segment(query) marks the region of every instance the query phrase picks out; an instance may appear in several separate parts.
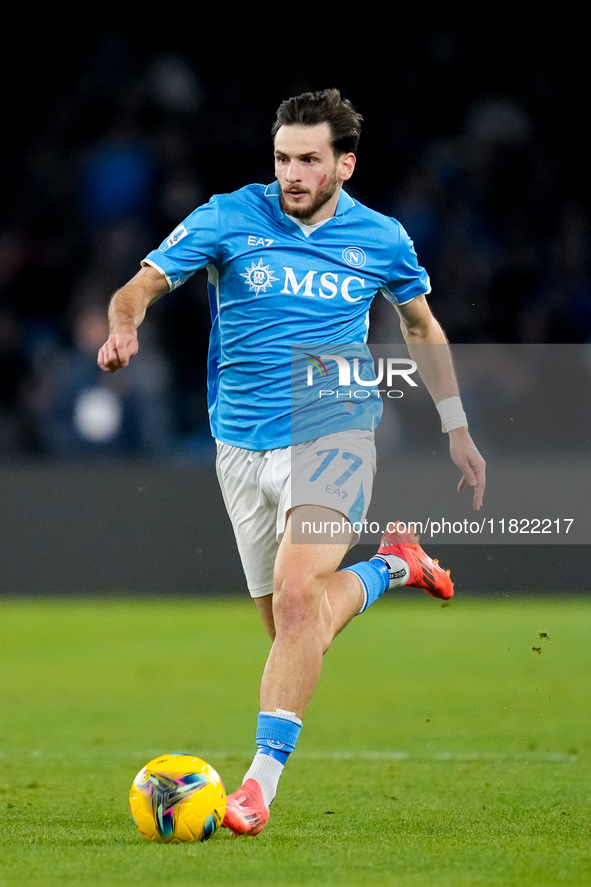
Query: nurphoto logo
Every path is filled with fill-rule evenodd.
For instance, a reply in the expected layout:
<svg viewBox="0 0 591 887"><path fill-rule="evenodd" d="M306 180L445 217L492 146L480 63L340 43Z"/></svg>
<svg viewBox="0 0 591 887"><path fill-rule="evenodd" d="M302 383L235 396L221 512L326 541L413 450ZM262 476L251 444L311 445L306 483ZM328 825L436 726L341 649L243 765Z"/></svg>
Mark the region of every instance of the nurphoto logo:
<svg viewBox="0 0 591 887"><path fill-rule="evenodd" d="M409 386L418 388L418 383L411 377L417 370L417 363L409 358L378 358L375 378L365 379L360 371L360 360L356 357L351 361L342 355L334 354L322 354L318 356L308 353L304 355L308 360L306 384L309 388L315 385L314 372L316 370L326 377L330 377L326 362L335 361L338 371L338 389L348 389L346 397L364 398L370 396L370 390L391 398L400 398L405 394L402 390L394 388L394 382L402 380ZM318 397L337 396L345 396L344 392L328 389L319 389ZM353 383L361 387L356 390L352 390ZM383 382L386 387L379 387Z"/></svg>

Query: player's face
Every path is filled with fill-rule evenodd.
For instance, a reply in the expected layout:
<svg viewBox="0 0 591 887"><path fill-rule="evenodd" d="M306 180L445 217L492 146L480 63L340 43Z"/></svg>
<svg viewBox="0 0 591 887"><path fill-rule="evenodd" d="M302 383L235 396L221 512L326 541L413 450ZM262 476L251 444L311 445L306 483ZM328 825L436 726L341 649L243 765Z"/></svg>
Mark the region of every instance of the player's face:
<svg viewBox="0 0 591 887"><path fill-rule="evenodd" d="M342 183L352 175L355 164L355 156L347 153L336 158L332 148L330 128L325 123L311 127L298 125L282 126L275 135L275 174L280 186L281 200L284 212L310 225L334 216Z"/></svg>

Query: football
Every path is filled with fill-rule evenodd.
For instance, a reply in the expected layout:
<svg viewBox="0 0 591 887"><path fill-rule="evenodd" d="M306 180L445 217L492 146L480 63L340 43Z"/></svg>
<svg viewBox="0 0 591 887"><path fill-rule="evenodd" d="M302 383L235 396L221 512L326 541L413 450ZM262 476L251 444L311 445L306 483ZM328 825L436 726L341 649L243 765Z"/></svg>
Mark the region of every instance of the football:
<svg viewBox="0 0 591 887"><path fill-rule="evenodd" d="M211 838L223 821L226 805L225 787L217 772L206 762L200 758L187 753L170 753L153 759L142 768L132 783L129 800L131 814L139 831L147 840L168 843L205 841Z"/></svg>

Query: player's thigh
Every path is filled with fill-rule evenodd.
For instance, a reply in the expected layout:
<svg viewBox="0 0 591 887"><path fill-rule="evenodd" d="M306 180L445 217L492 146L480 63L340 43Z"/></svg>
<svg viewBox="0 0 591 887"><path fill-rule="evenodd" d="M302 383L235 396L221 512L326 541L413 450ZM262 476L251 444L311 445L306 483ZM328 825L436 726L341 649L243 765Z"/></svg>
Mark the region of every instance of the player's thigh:
<svg viewBox="0 0 591 887"><path fill-rule="evenodd" d="M275 566L273 604L273 617L274 631L281 637L292 635L298 636L311 630L325 639L323 644L327 647L333 634L331 628L332 618L327 596L328 585L350 546L350 540L303 543L293 542L289 524L297 511L304 510L318 519L331 520L339 515L330 509L316 506L299 506L289 515L286 530L280 543Z"/></svg>
<svg viewBox="0 0 591 887"><path fill-rule="evenodd" d="M332 509L315 505L299 505L290 511L287 521L286 530L280 543L275 563L274 578L275 595L284 595L288 593L300 597L303 602L320 600L324 594L329 580L339 567L350 546L353 533L351 526L346 524L342 527L341 515ZM295 541L291 529L292 523L300 524L307 520L326 523L327 527L339 526L338 534L333 535L330 529L323 537L317 536L310 541Z"/></svg>
<svg viewBox="0 0 591 887"><path fill-rule="evenodd" d="M350 591L338 584L338 591L329 599L329 587L339 569L343 558L352 545L352 527L337 540L327 536L323 542L303 543L294 542L290 527L291 520L321 520L331 524L339 520L340 515L332 510L318 506L297 506L289 515L287 528L280 545L276 564L273 601L274 631L282 636L301 634L311 630L321 639L324 652L329 648L335 636L347 623L360 605L358 589L355 589L355 599L352 604ZM353 574L338 573L341 576Z"/></svg>

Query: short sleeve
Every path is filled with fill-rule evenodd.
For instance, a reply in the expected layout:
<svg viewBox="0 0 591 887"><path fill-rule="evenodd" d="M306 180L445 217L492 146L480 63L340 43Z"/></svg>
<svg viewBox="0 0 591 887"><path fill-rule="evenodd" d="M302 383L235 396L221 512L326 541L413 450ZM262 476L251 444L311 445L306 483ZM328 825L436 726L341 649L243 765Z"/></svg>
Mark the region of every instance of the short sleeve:
<svg viewBox="0 0 591 887"><path fill-rule="evenodd" d="M210 264L215 264L219 254L220 229L218 200L214 196L208 203L199 207L174 229L167 239L163 241L157 249L151 251L141 263L153 266L164 274L171 290L181 285L200 269Z"/></svg>
<svg viewBox="0 0 591 887"><path fill-rule="evenodd" d="M430 280L426 271L418 262L417 255L413 243L405 229L394 220L398 230L398 245L392 265L386 287L381 290L387 300L394 304L403 304L418 296L428 294L431 290Z"/></svg>

